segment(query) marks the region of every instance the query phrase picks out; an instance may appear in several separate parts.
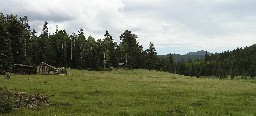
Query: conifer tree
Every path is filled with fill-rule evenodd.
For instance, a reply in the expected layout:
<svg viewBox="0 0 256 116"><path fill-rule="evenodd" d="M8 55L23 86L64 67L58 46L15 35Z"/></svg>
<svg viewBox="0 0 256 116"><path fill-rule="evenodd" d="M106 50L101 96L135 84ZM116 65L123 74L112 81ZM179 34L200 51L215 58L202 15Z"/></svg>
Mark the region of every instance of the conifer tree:
<svg viewBox="0 0 256 116"><path fill-rule="evenodd" d="M6 72L6 71L10 71L12 62L13 61L12 58L13 60L11 45L11 39L10 39L6 28L7 22L6 22L7 20L5 16L1 13L0 14L0 74L2 74Z"/></svg>

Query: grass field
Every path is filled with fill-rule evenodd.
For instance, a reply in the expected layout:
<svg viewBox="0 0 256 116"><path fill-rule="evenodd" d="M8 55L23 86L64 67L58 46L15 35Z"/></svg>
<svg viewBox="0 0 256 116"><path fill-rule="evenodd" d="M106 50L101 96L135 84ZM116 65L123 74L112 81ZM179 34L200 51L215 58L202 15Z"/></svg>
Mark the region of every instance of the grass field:
<svg viewBox="0 0 256 116"><path fill-rule="evenodd" d="M32 110L26 108L15 110L11 113L3 115L43 115L56 116L68 115L72 116L81 115L93 115L97 116L104 115L120 115L124 116L133 115L143 116L150 115L194 115L239 115L256 116L256 80L244 80L240 79L228 80L230 79L222 80L215 78L198 78L181 76L163 72L140 70L116 70L108 72L69 70L70 75L12 75L11 79L0 78L0 87L6 87L9 89L16 89L20 91L24 91L30 93L37 93L49 95L49 102L56 105L43 106L38 110Z"/></svg>

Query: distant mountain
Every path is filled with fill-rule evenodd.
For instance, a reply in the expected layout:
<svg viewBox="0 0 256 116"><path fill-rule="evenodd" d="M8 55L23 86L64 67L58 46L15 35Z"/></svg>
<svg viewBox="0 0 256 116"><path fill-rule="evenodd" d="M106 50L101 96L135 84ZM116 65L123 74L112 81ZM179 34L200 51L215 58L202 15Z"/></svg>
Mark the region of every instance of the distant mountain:
<svg viewBox="0 0 256 116"><path fill-rule="evenodd" d="M213 54L206 51L203 50L195 52L190 52L184 55L194 55L205 56L206 52L208 52L206 53L210 55Z"/></svg>
<svg viewBox="0 0 256 116"><path fill-rule="evenodd" d="M176 54L172 54L173 57L175 62L179 62L183 60L183 61L194 60L200 59L204 58L204 57L206 53L210 55L211 55L213 54L206 51L202 50L200 51L194 52L190 52L184 55ZM158 55L159 58L166 58L169 56L167 55Z"/></svg>

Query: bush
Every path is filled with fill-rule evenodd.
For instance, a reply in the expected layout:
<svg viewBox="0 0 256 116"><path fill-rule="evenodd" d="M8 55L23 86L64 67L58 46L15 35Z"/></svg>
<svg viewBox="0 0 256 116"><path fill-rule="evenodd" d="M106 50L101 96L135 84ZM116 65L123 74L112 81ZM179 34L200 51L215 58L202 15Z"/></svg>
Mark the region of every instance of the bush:
<svg viewBox="0 0 256 116"><path fill-rule="evenodd" d="M12 93L6 89L4 88L0 88L0 114L7 113L11 112L13 109L14 104L13 97Z"/></svg>
<svg viewBox="0 0 256 116"><path fill-rule="evenodd" d="M14 109L25 107L29 108L30 109L38 109L39 106L48 105L49 105L48 100L48 96L46 95L37 94L33 93L32 94L28 94L25 92L21 92L14 90L9 90L5 88L0 88L0 114L12 112L11 111Z"/></svg>

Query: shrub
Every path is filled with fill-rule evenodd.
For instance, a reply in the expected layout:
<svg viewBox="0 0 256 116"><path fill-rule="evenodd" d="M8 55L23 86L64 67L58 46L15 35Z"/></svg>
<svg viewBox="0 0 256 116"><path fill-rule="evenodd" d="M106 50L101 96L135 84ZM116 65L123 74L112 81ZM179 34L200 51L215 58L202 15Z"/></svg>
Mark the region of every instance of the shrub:
<svg viewBox="0 0 256 116"><path fill-rule="evenodd" d="M21 92L14 90L9 90L5 88L0 88L0 114L7 113L11 112L13 109L18 109L24 107L26 107L30 109L38 109L39 106L48 105L49 105L48 100L48 96L46 95L37 94L33 93L32 94L28 94L25 92Z"/></svg>
<svg viewBox="0 0 256 116"><path fill-rule="evenodd" d="M13 109L14 104L13 97L12 93L6 89L4 88L0 88L0 114L7 113L11 112Z"/></svg>

